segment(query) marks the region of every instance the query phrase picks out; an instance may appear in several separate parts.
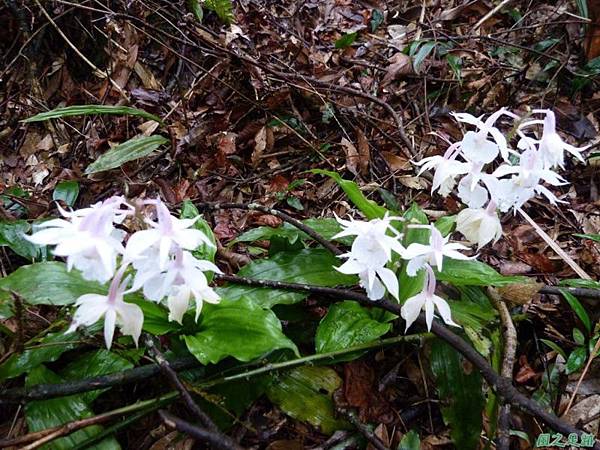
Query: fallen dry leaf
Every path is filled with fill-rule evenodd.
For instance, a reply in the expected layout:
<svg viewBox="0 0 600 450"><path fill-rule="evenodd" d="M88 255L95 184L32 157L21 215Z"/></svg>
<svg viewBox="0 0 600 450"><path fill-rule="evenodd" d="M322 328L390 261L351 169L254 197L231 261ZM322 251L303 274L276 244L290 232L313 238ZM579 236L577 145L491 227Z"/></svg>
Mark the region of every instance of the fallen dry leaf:
<svg viewBox="0 0 600 450"><path fill-rule="evenodd" d="M341 145L343 149L346 156L346 166L349 171L356 176L358 176L359 172L358 168L360 164L360 156L358 151L354 144L348 140L344 137L341 141Z"/></svg>

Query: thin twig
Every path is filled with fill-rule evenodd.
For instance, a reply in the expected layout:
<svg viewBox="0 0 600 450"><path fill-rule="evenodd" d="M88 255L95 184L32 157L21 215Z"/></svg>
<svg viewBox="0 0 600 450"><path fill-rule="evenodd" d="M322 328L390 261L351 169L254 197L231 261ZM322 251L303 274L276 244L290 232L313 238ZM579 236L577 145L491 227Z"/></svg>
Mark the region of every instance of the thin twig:
<svg viewBox="0 0 600 450"><path fill-rule="evenodd" d="M200 211L205 210L234 209L240 209L254 211L258 211L278 217L294 226L308 235L332 253L338 256L344 253L328 240L324 238L318 233L298 220L281 211L253 203L248 204L228 203L196 203L196 205Z"/></svg>
<svg viewBox="0 0 600 450"><path fill-rule="evenodd" d="M576 272L579 277L586 280L591 280L591 278L569 255L549 236L540 227L522 208L518 208L518 211L521 215L535 230L538 234L560 257Z"/></svg>
<svg viewBox="0 0 600 450"><path fill-rule="evenodd" d="M503 377L512 379L517 343L517 333L506 304L499 293L493 287L489 287L487 291L490 299L495 308L498 310L500 319L503 329L503 339L504 349L501 369L500 374ZM510 428L511 408L511 404L505 404L500 407L497 434L497 450L510 450Z"/></svg>
<svg viewBox="0 0 600 450"><path fill-rule="evenodd" d="M204 413L193 399L190 394L160 350L156 347L154 340L151 336L146 335L145 339L145 343L150 353L154 358L160 367L162 372L173 387L179 391L187 407L200 421L207 430L218 433L218 428L206 413ZM224 436L223 439L230 439Z"/></svg>
<svg viewBox="0 0 600 450"><path fill-rule="evenodd" d="M484 23L504 7L512 0L502 0L497 6L492 9L479 20L474 26L472 30L472 32L474 32L478 30L481 26Z"/></svg>
<svg viewBox="0 0 600 450"><path fill-rule="evenodd" d="M128 413L140 411L150 412L161 407L177 398L177 393L173 392L160 397L135 403L96 416L90 417L47 429L31 433L11 439L6 439L0 440L0 448L19 446L19 448L26 449L34 449L53 440L70 434L76 431L89 426L106 422L114 418ZM32 442L29 446L20 447L21 445Z"/></svg>
<svg viewBox="0 0 600 450"><path fill-rule="evenodd" d="M390 450L370 429L361 422L354 411L345 409L345 408L338 407L337 410L345 418L370 442L370 444L378 450Z"/></svg>
<svg viewBox="0 0 600 450"><path fill-rule="evenodd" d="M226 436L209 431L198 427L169 413L164 410L159 410L159 414L164 423L169 427L185 433L201 442L206 442L210 444L215 448L221 450L240 450L243 448L228 438L224 439Z"/></svg>

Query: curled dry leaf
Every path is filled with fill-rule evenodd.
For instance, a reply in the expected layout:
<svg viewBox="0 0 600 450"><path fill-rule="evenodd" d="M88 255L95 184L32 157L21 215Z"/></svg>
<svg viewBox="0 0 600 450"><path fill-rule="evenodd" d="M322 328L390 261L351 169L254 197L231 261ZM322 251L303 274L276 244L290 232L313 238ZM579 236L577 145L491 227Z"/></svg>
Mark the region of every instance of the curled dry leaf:
<svg viewBox="0 0 600 450"><path fill-rule="evenodd" d="M382 86L386 86L396 79L401 75L414 74L415 72L412 63L411 57L401 52L397 52L388 60L390 64L387 69L387 71L381 83Z"/></svg>
<svg viewBox="0 0 600 450"><path fill-rule="evenodd" d="M381 152L384 159L392 171L399 171L410 170L412 166L409 160L404 157L388 151Z"/></svg>
<svg viewBox="0 0 600 450"><path fill-rule="evenodd" d="M360 158L359 153L357 149L354 144L345 138L342 138L340 144L342 145L344 152L346 156L346 166L349 171L357 177L359 173L358 168L360 164Z"/></svg>
<svg viewBox="0 0 600 450"><path fill-rule="evenodd" d="M253 167L257 167L261 159L265 152L272 150L274 142L273 132L271 128L264 125L256 134L254 138L255 145L254 146L254 150L251 156L251 160Z"/></svg>
<svg viewBox="0 0 600 450"><path fill-rule="evenodd" d="M356 130L357 136L357 145L359 157L359 171L361 175L366 176L368 173L368 167L370 160L370 150L368 141L365 135L362 130L358 129Z"/></svg>

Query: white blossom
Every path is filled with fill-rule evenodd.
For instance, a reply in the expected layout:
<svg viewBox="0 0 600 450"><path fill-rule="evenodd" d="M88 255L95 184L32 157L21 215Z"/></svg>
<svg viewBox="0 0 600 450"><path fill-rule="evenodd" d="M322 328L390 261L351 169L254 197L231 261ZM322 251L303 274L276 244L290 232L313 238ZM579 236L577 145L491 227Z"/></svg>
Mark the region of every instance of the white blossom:
<svg viewBox="0 0 600 450"><path fill-rule="evenodd" d="M491 241L496 242L502 235L502 226L496 210L496 204L491 200L487 208L466 208L458 213L456 223L456 230L462 234L470 242L477 243L478 247L482 247Z"/></svg>
<svg viewBox="0 0 600 450"><path fill-rule="evenodd" d="M125 251L121 242L125 234L122 230L116 229L113 224L121 222L126 215L132 212L128 210L122 210L121 206L129 207L121 197L113 197L103 202L96 204L88 208L68 212L59 207L61 214L69 220L61 219L54 219L41 223L36 227L40 230L29 236L25 236L28 240L38 245L55 245L54 254L57 256L66 257L67 267L69 271L74 267L81 271L85 279L107 282L115 273L117 256Z"/></svg>
<svg viewBox="0 0 600 450"><path fill-rule="evenodd" d="M132 261L154 246L158 249L158 264L161 271L166 268L170 255L176 246L180 247L185 250L193 250L203 243L211 247L215 247L212 242L201 230L190 228L201 217L199 216L193 219L179 219L171 215L167 207L159 199L154 202L156 208L158 221L156 222L146 219L146 223L151 227L150 229L142 230L136 232L130 236L125 249L125 257L127 261Z"/></svg>
<svg viewBox="0 0 600 450"><path fill-rule="evenodd" d="M194 298L196 309L195 320L198 320L204 301L215 304L220 302L220 298L209 285L204 272L209 271L217 273L222 273L218 267L209 261L196 259L190 252L177 248L175 252L175 257L169 260L164 272L150 256L145 264L138 265L138 269L133 283L132 290L136 290L143 287L144 296L150 300L158 302L167 296L167 305L169 309L169 319L181 323L183 316L188 308L190 299Z"/></svg>
<svg viewBox="0 0 600 450"><path fill-rule="evenodd" d="M401 316L406 322L406 331L412 325L419 315L422 309L424 309L428 331L431 330L434 314L434 310L436 309L444 322L448 325L455 326L460 326L452 320L450 307L444 299L435 295L436 281L434 273L430 266L426 263L425 267L426 273L426 280L423 290L418 294L406 300L401 309Z"/></svg>
<svg viewBox="0 0 600 450"><path fill-rule="evenodd" d="M78 308L74 315L72 323L66 333L74 332L79 326L88 326L94 324L104 316L104 336L106 347L110 350L114 334L115 326L119 325L123 334L131 336L137 346L143 323L144 317L141 308L134 304L125 302L123 297L130 277L122 278L128 265L123 265L115 275L110 285L108 295L92 294L86 294L79 297L75 303Z"/></svg>
<svg viewBox="0 0 600 450"><path fill-rule="evenodd" d="M403 259L409 260L406 270L409 276L415 276L417 271L428 265L436 267L440 271L442 270L443 260L444 256L454 259L466 260L471 258L458 252L458 250L467 250L470 248L458 243L448 243L449 237L444 238L437 228L433 225L423 227L430 230L430 237L428 245L417 243L410 244L402 254Z"/></svg>

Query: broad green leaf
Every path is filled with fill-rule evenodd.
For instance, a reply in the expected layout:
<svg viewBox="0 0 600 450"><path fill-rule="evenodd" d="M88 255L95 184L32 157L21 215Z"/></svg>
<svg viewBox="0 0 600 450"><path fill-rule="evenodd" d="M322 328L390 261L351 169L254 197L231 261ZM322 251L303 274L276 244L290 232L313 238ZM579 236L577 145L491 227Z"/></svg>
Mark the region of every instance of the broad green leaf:
<svg viewBox="0 0 600 450"><path fill-rule="evenodd" d="M416 73L419 73L422 64L427 57L436 46L436 41L429 41L420 46L414 57L413 62L413 66Z"/></svg>
<svg viewBox="0 0 600 450"><path fill-rule="evenodd" d="M418 434L415 430L411 430L403 436L401 442L399 443L398 450L420 450L420 439Z"/></svg>
<svg viewBox="0 0 600 450"><path fill-rule="evenodd" d="M84 379L114 373L133 368L133 364L115 353L105 349L93 351L81 354L72 362L59 372L59 375L67 381ZM90 404L101 394L111 388L105 388L80 394L82 399L85 403Z"/></svg>
<svg viewBox="0 0 600 450"><path fill-rule="evenodd" d="M445 237L454 231L457 215L451 215L449 216L445 216L441 217L434 222L435 227L439 230L441 234Z"/></svg>
<svg viewBox="0 0 600 450"><path fill-rule="evenodd" d="M337 39L335 43L335 48L340 49L346 48L353 44L355 41L357 37L357 32L351 32L353 33L348 33L344 34L341 38Z"/></svg>
<svg viewBox="0 0 600 450"><path fill-rule="evenodd" d="M572 373L576 372L583 367L586 361L587 353L585 347L578 347L572 351L567 360L565 373L568 375Z"/></svg>
<svg viewBox="0 0 600 450"><path fill-rule="evenodd" d="M335 270L333 266L339 266L341 261L325 249L315 248L310 248L295 252L279 252L267 259L256 260L243 267L238 273L239 276L257 279L262 279L298 283L303 283L320 286L349 286L357 284L357 277L345 275ZM277 304L289 304L298 302L307 297L306 293L230 284L229 285L215 289L226 302L234 302L243 297L250 299L253 303L262 307L269 308Z"/></svg>
<svg viewBox="0 0 600 450"><path fill-rule="evenodd" d="M133 138L109 150L86 168L85 174L91 174L109 170L119 167L127 162L141 158L150 154L160 146L169 142L169 140L158 134L153 136L146 136Z"/></svg>
<svg viewBox="0 0 600 450"><path fill-rule="evenodd" d="M208 260L214 263L214 259L217 249L216 240L211 228L204 218L201 217L197 219L194 225L195 228L203 232L210 240L214 245L211 247L204 243L203 243L196 249L192 252L195 257L199 259ZM195 205L189 200L185 200L183 203L180 216L183 219L193 219L201 215Z"/></svg>
<svg viewBox="0 0 600 450"><path fill-rule="evenodd" d="M46 247L33 244L24 237L31 229L30 223L25 220L16 220L14 221L0 220L0 246L7 246L18 255L31 261L44 259L47 255Z"/></svg>
<svg viewBox="0 0 600 450"><path fill-rule="evenodd" d="M193 335L184 336L185 342L189 350L202 364L217 363L228 356L232 356L240 361L249 361L277 349L288 348L297 353L298 351L294 343L287 338L282 332L280 321L272 311L264 309L246 300L240 300L205 308L201 316L200 331Z"/></svg>
<svg viewBox="0 0 600 450"><path fill-rule="evenodd" d="M13 291L30 304L66 305L73 304L79 296L90 293L106 294L107 288L94 281L85 280L77 270L67 271L66 265L61 262L42 262L21 267L6 277L0 280L0 290Z"/></svg>
<svg viewBox="0 0 600 450"><path fill-rule="evenodd" d="M448 258L444 258L442 271L435 274L439 281L445 281L453 284L457 286L469 285L474 286L504 286L512 284L525 282L528 278L519 276L504 276L499 273L490 266L482 262L475 260L459 260Z"/></svg>
<svg viewBox="0 0 600 450"><path fill-rule="evenodd" d="M14 316L14 301L10 292L0 290L0 320L7 319Z"/></svg>
<svg viewBox="0 0 600 450"><path fill-rule="evenodd" d="M371 342L387 333L391 328L391 324L379 322L372 317L370 310L352 301L344 301L344 302L333 304L329 309L326 315L321 321L317 329L315 340L316 353L325 353ZM338 361L346 361L356 359L359 355L349 355Z"/></svg>
<svg viewBox="0 0 600 450"><path fill-rule="evenodd" d="M86 115L108 114L111 115L127 115L136 116L162 123L162 121L159 117L142 110L125 106L99 105L80 105L76 106L73 106L58 108L32 116L22 121L25 123L37 122L66 117Z"/></svg>
<svg viewBox="0 0 600 450"><path fill-rule="evenodd" d="M349 425L345 422L336 418L332 395L341 385L342 381L333 369L326 367L316 367L307 366L296 368L286 372L272 375L272 380L266 391L269 400L281 408L286 414L298 420L305 421L320 429L324 433L329 435L340 429L350 429Z"/></svg>
<svg viewBox="0 0 600 450"><path fill-rule="evenodd" d="M441 403L441 410L445 422L450 428L450 434L456 447L462 450L474 450L478 447L482 425L482 412L484 405L484 398L482 390L482 380L480 372L472 369L467 372L463 358L456 350L443 341L436 339L431 346L430 362L432 371L436 380L436 385Z"/></svg>
<svg viewBox="0 0 600 450"><path fill-rule="evenodd" d="M569 304L571 308L575 313L581 321L585 327L588 333L591 333L592 328L592 324L590 318L585 309L578 299L565 289L560 289L560 291Z"/></svg>
<svg viewBox="0 0 600 450"><path fill-rule="evenodd" d="M153 335L158 336L166 334L170 332L179 330L181 329L181 325L174 321L169 321L167 309L162 305L144 299L143 296L137 293L134 293L126 296L126 301L137 305L142 309L144 316L143 330Z"/></svg>
<svg viewBox="0 0 600 450"><path fill-rule="evenodd" d="M446 60L451 69L459 82L459 84L462 80L462 59L459 57L449 52L446 56Z"/></svg>
<svg viewBox="0 0 600 450"><path fill-rule="evenodd" d="M29 371L43 363L55 361L65 352L73 349L80 345L81 335L75 333L65 334L64 330L56 333L50 333L38 340L28 343L22 353L14 353L5 361L0 366L0 380L13 378Z"/></svg>
<svg viewBox="0 0 600 450"><path fill-rule="evenodd" d="M79 394L70 396L44 400L28 402L25 406L25 413L29 432L34 432L58 426L77 420L93 416L94 414L83 399L83 395ZM97 425L92 425L62 438L54 440L39 448L47 450L69 450L76 448L78 444L101 432L103 428ZM57 384L65 381L53 372L43 366L39 366L30 372L26 381L26 386L30 387L39 384ZM97 450L117 450L121 448L117 441L113 437L109 437L90 448Z"/></svg>
<svg viewBox="0 0 600 450"><path fill-rule="evenodd" d="M73 180L67 181L62 181L57 184L53 192L53 200L60 200L64 201L67 205L73 207L78 197L80 188L78 182Z"/></svg>
<svg viewBox="0 0 600 450"><path fill-rule="evenodd" d="M203 11L201 6L199 0L187 0L187 4L188 8L194 15L196 19L200 22L202 22L203 18Z"/></svg>
<svg viewBox="0 0 600 450"><path fill-rule="evenodd" d="M453 301L449 302L451 308L453 320L463 327L465 333L476 349L483 355L487 357L490 353L492 342L490 338L490 324L494 324L497 314L495 308L491 305L487 296L480 287L474 286L458 286L462 298L458 301Z"/></svg>
<svg viewBox="0 0 600 450"><path fill-rule="evenodd" d="M366 198L361 191L357 184L352 181L343 179L340 175L335 172L319 169L314 169L309 171L312 173L324 175L331 177L342 189L346 194L350 200L368 219L383 218L387 210L373 201Z"/></svg>

